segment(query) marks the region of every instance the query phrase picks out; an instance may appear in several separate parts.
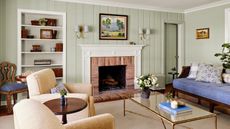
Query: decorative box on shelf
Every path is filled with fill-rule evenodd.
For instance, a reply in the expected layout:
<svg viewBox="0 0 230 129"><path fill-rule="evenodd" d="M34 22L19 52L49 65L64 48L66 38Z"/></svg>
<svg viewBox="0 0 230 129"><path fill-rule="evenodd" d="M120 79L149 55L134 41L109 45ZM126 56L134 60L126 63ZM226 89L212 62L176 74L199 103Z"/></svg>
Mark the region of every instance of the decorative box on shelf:
<svg viewBox="0 0 230 129"><path fill-rule="evenodd" d="M51 59L36 59L38 60L34 60L34 65L51 65Z"/></svg>
<svg viewBox="0 0 230 129"><path fill-rule="evenodd" d="M55 68L51 69L54 71L56 77L63 77L63 69L61 68Z"/></svg>

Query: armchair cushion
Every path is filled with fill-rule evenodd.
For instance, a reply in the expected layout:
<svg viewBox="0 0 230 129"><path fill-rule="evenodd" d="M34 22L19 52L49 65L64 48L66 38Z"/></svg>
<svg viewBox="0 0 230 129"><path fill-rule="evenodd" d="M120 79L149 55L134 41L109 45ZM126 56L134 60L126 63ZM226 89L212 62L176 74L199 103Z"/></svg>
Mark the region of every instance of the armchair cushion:
<svg viewBox="0 0 230 129"><path fill-rule="evenodd" d="M11 82L9 83L5 83L0 87L0 91L8 91L6 92L13 91L23 89L27 87L26 84L22 83Z"/></svg>
<svg viewBox="0 0 230 129"><path fill-rule="evenodd" d="M52 112L44 105L37 101L30 99L25 99L16 104L13 109L14 111L14 121L15 129L115 129L114 122L114 117L110 114L104 114L76 121L71 122L64 125L62 125ZM68 119L69 117L70 113L69 115L68 113Z"/></svg>
<svg viewBox="0 0 230 129"><path fill-rule="evenodd" d="M51 89L51 94L57 93L61 93L59 92L64 89L68 94L70 92L66 89L64 84L63 83L59 83L57 86Z"/></svg>
<svg viewBox="0 0 230 129"><path fill-rule="evenodd" d="M45 69L41 70L37 72L33 73L28 76L27 77L27 81L29 92L30 97L36 95L44 94L49 93L50 93L50 89L54 88L55 87L57 83L56 84L56 79L53 71L51 70L53 69Z"/></svg>
<svg viewBox="0 0 230 129"><path fill-rule="evenodd" d="M67 89L70 93L85 93L89 96L92 96L92 91L93 93L92 89L92 85L90 84L75 83L69 83L65 84L65 85Z"/></svg>
<svg viewBox="0 0 230 129"><path fill-rule="evenodd" d="M83 119L73 122L70 123L66 125L64 125L66 129L113 129L115 128L114 121L114 117L110 114L107 113L107 114L98 115L93 117L88 117L90 118Z"/></svg>

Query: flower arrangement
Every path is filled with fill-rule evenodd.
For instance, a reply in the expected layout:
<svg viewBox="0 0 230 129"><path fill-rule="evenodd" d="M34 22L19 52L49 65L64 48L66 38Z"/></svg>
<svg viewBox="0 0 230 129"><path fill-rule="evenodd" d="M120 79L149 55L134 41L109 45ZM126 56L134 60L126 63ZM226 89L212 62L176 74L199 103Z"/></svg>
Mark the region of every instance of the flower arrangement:
<svg viewBox="0 0 230 129"><path fill-rule="evenodd" d="M62 96L66 96L67 95L67 91L65 89L61 89L63 90L60 90L60 95Z"/></svg>
<svg viewBox="0 0 230 129"><path fill-rule="evenodd" d="M136 81L137 81L137 83L141 88L142 89L149 88L153 86L158 87L159 85L157 82L158 80L156 76L152 74L147 74L149 75L142 75L139 77L138 77Z"/></svg>

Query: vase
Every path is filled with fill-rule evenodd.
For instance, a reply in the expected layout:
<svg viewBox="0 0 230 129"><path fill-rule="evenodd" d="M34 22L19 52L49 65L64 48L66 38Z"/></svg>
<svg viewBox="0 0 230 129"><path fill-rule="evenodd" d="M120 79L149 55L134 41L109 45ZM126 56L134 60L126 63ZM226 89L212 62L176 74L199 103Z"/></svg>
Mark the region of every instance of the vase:
<svg viewBox="0 0 230 129"><path fill-rule="evenodd" d="M150 93L151 92L149 88L143 88L141 93L141 97L147 99L149 99Z"/></svg>
<svg viewBox="0 0 230 129"><path fill-rule="evenodd" d="M60 102L61 106L65 106L67 102L66 103L66 99L64 95L62 96L61 97Z"/></svg>

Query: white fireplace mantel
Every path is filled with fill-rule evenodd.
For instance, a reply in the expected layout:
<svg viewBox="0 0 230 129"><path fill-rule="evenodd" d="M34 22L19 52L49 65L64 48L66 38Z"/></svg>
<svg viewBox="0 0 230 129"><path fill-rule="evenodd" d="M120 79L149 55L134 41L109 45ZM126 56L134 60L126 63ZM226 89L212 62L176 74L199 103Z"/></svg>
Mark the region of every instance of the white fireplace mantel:
<svg viewBox="0 0 230 129"><path fill-rule="evenodd" d="M82 79L83 83L91 83L90 76L90 58L93 57L99 57L124 56L134 56L134 64L135 62L134 75L136 76L140 76L141 74L141 51L144 46L145 45L133 45L115 44L82 44L78 45L82 48ZM135 87L136 89L136 86Z"/></svg>

